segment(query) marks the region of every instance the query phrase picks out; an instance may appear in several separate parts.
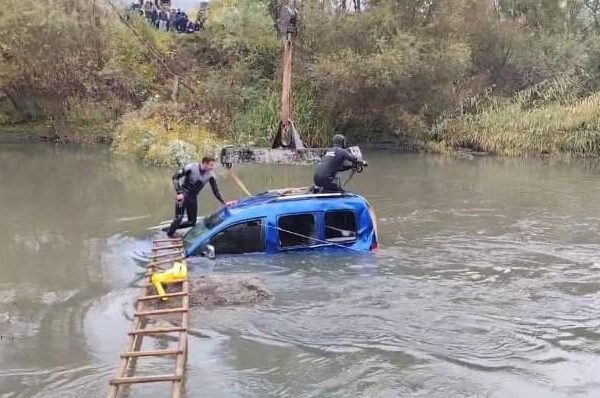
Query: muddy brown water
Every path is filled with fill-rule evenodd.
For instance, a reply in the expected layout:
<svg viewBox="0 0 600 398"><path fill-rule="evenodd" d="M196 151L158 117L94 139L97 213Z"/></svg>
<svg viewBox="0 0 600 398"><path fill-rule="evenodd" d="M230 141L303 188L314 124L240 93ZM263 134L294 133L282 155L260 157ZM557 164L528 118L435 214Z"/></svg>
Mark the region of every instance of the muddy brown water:
<svg viewBox="0 0 600 398"><path fill-rule="evenodd" d="M550 161L538 159L454 159L431 156L367 153L372 165L352 182L351 187L369 198L377 210L381 248L376 255L350 253L331 255L322 253L219 258L214 262L201 259L191 262L191 272L200 275L216 270L222 273L259 275L274 292L274 299L257 305L193 311L190 324L199 332L190 339L187 397L596 397L600 396L600 170L599 161ZM171 171L111 158L106 151L36 144L0 143L0 395L8 397L102 397L115 370L124 344L140 269L137 257L149 248L155 226L171 218ZM310 181L311 167L239 167L239 175L254 192L277 186L303 185ZM166 386L148 385L136 390L141 397L165 397ZM169 374L171 361L148 359L146 370ZM223 174L220 182L227 200L242 194ZM203 213L216 209L216 202L207 191L201 194ZM153 348L164 348L172 342L158 339L149 341Z"/></svg>

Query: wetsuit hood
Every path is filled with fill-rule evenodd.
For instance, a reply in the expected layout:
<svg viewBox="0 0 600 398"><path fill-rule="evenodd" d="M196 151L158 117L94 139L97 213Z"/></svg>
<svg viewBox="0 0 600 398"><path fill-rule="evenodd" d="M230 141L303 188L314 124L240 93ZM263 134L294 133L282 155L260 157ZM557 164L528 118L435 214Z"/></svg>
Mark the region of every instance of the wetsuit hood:
<svg viewBox="0 0 600 398"><path fill-rule="evenodd" d="M343 135L339 134L335 134L333 138L333 146L342 147L340 148L345 148L347 147L347 143L346 139Z"/></svg>

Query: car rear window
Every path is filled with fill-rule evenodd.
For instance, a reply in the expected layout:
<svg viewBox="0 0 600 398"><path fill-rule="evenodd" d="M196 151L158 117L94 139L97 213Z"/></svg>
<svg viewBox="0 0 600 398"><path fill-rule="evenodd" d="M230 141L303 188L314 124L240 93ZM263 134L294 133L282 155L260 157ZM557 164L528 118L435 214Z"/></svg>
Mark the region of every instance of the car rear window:
<svg viewBox="0 0 600 398"><path fill-rule="evenodd" d="M325 239L330 242L351 242L356 240L357 234L357 225L354 211L346 210L342 211L334 211L326 212L324 217L325 221Z"/></svg>
<svg viewBox="0 0 600 398"><path fill-rule="evenodd" d="M316 229L315 216L312 214L299 214L295 215L288 215L279 217L278 222L279 244L281 248L300 246L310 246L316 244Z"/></svg>

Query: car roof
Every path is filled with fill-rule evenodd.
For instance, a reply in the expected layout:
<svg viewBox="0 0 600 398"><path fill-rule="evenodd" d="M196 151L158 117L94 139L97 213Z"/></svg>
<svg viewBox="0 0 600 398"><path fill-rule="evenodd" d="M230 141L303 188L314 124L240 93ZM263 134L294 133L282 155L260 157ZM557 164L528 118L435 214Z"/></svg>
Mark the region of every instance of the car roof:
<svg viewBox="0 0 600 398"><path fill-rule="evenodd" d="M325 207L335 207L336 199L344 199L343 202L347 204L350 202L356 205L367 205L365 198L351 192L333 193L314 193L306 191L301 188L289 188L284 189L264 192L260 194L241 199L234 205L227 209L228 214L227 218L233 216L236 218L242 218L244 214L248 214L249 218L254 216L250 213L256 213L255 216L261 216L258 214L275 211L279 208L286 211L292 206L300 211L313 211L324 210L319 206L326 202L330 205Z"/></svg>

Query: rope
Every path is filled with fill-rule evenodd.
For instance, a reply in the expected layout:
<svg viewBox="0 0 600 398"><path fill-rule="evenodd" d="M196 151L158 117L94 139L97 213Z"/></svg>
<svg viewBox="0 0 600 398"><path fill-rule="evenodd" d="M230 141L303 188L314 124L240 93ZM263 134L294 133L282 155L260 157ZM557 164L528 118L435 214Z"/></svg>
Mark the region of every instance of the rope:
<svg viewBox="0 0 600 398"><path fill-rule="evenodd" d="M334 242L323 240L305 235L292 231L287 230L280 227L266 224L268 228L276 229L276 230L294 235L300 237L314 241L320 243L338 247L341 248L360 253L365 253L365 251L357 249ZM400 257L389 254L377 253L376 256L382 258L387 258L393 260L399 261L403 261L404 259Z"/></svg>
<svg viewBox="0 0 600 398"><path fill-rule="evenodd" d="M320 243L335 246L353 251L357 252L364 253L364 251L333 242L320 239L305 235L284 229L280 227L276 226L268 225L267 223L267 227L270 228L293 235L307 239Z"/></svg>
<svg viewBox="0 0 600 398"><path fill-rule="evenodd" d="M347 187L346 186L352 179L356 173L357 172L356 169L353 169L351 175L349 177L345 182L342 187L343 188Z"/></svg>
<svg viewBox="0 0 600 398"><path fill-rule="evenodd" d="M343 233L347 232L354 233L354 232L349 230L335 227L326 225L325 228L329 229Z"/></svg>
<svg viewBox="0 0 600 398"><path fill-rule="evenodd" d="M236 183L244 193L248 196L252 196L251 192L250 192L239 178L233 171L232 168L228 168L228 170L229 174Z"/></svg>

